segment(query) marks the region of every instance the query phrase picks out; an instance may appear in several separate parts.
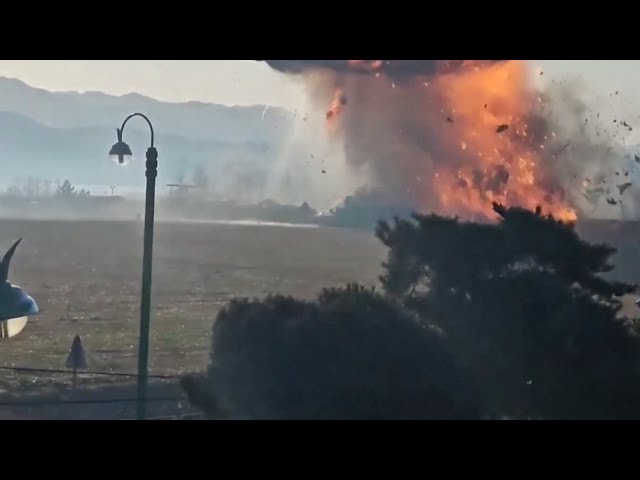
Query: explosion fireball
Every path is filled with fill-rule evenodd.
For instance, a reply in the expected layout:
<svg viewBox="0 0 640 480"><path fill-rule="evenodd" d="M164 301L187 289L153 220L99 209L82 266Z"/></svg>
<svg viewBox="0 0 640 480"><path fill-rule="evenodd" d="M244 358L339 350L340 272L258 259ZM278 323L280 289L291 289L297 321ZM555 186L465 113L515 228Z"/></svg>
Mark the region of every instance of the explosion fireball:
<svg viewBox="0 0 640 480"><path fill-rule="evenodd" d="M442 96L445 107L455 116L454 123L450 126L451 134L447 136L447 151L452 152L458 147L461 151L456 156L461 158L456 168L439 168L432 183L442 209L446 212L466 216L472 213L491 215L491 202L497 202L508 206L515 205L533 210L538 206L562 220L573 221L577 219L576 212L566 200L563 191L552 183L551 172L545 170L541 157L552 154L544 149L547 138L538 138L529 131L538 102L528 83L528 71L522 61L507 61L483 67L477 67L460 72L441 75L435 79L433 86Z"/></svg>
<svg viewBox="0 0 640 480"><path fill-rule="evenodd" d="M492 202L534 209L540 206L544 212L566 221L576 221L577 212L566 193L566 187L553 166L558 139L543 115L544 103L530 83L531 73L524 61L467 60L463 61L378 60L313 61L266 61L273 67L285 72L305 75L315 89L314 96L324 102L329 132L344 143L347 161L370 177L376 187L424 212L432 211L468 218L493 218Z"/></svg>

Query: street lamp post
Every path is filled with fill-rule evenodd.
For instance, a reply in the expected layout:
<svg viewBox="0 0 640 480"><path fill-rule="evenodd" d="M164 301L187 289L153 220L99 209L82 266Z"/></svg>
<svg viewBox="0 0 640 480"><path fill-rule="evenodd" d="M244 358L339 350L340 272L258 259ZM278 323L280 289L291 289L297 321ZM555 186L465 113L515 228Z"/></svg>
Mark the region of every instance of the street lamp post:
<svg viewBox="0 0 640 480"><path fill-rule="evenodd" d="M138 359L137 404L137 420L143 420L146 416L146 404L148 384L148 367L151 293L152 275L152 260L154 225L155 199L155 186L157 174L157 151L154 146L154 131L151 122L144 114L135 113L128 116L124 121L120 129L117 129L117 141L108 153L121 165L125 163L125 157L130 157L132 153L130 148L122 139L122 135L127 122L132 118L138 116L143 118L148 124L151 134L151 144L146 153L146 183L143 252L142 289L141 295L140 328Z"/></svg>

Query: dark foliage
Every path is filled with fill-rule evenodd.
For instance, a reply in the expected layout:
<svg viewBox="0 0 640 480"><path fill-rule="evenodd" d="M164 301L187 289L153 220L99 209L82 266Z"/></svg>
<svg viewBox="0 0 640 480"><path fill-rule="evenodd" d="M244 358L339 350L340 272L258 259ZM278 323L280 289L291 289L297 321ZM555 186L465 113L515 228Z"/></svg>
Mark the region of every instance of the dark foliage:
<svg viewBox="0 0 640 480"><path fill-rule="evenodd" d="M65 180L63 184L59 186L56 191L56 195L64 197L71 197L80 196L85 197L90 196L90 192L88 190L82 189L78 191L71 183L69 180Z"/></svg>
<svg viewBox="0 0 640 480"><path fill-rule="evenodd" d="M600 419L640 418L640 349L635 321L619 317L619 296L636 291L636 286L606 280L600 276L613 268L609 260L615 249L582 241L572 226L535 212L495 205L500 221L495 224L468 223L433 215L414 215L413 219L378 224L377 235L390 250L382 281L387 297L356 285L323 291L314 303L276 295L263 301L236 300L220 313L213 330L211 362L207 379L186 379L182 384L193 402L213 418L402 419L506 417L513 418Z"/></svg>
<svg viewBox="0 0 640 480"><path fill-rule="evenodd" d="M501 218L497 224L467 223L434 215L414 215L413 220L396 220L392 225L380 221L376 234L390 250L381 281L386 291L417 313L442 328L452 352L474 375L492 414L524 418L640 418L640 393L639 346L631 320L616 318L621 306L618 296L636 291L635 285L606 281L599 274L612 270L609 259L616 250L605 245L591 245L581 240L572 225L563 223L541 213L493 205Z"/></svg>
<svg viewBox="0 0 640 480"><path fill-rule="evenodd" d="M192 400L214 418L218 418L223 405L235 418L278 419L441 419L478 418L478 410L469 406L478 399L469 389L470 382L456 366L437 332L423 324L393 301L357 285L350 285L345 288L325 290L315 302L300 301L289 297L273 296L263 301L235 300L219 314L213 329L213 342L207 389L195 379L186 381Z"/></svg>
<svg viewBox="0 0 640 480"><path fill-rule="evenodd" d="M229 414L221 404L217 393L213 388L207 378L201 377L188 376L181 379L180 384L192 405L206 413L209 419L225 419Z"/></svg>

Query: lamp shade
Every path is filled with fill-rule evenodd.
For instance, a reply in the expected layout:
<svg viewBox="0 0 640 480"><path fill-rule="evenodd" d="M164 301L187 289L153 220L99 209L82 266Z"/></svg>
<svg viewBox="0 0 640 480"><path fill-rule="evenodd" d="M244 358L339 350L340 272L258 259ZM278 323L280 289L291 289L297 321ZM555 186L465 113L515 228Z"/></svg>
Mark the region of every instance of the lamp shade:
<svg viewBox="0 0 640 480"><path fill-rule="evenodd" d="M131 148L126 143L120 140L111 147L109 154L110 157L114 163L121 165L126 165L132 156Z"/></svg>
<svg viewBox="0 0 640 480"><path fill-rule="evenodd" d="M8 280L8 273L11 259L21 239L20 239L9 249L0 262L0 338L13 336L21 331L26 324L27 317L38 314L39 310L35 300L20 288L11 284Z"/></svg>
<svg viewBox="0 0 640 480"><path fill-rule="evenodd" d="M0 322L16 318L27 316L32 316L38 314L39 310L35 300L20 288L6 281L0 288Z"/></svg>

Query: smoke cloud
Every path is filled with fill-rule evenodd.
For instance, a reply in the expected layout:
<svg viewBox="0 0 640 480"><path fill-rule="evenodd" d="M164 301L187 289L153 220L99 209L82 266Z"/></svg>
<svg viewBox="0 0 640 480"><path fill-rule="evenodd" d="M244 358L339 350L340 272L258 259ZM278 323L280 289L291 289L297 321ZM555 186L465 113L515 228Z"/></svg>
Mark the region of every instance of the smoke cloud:
<svg viewBox="0 0 640 480"><path fill-rule="evenodd" d="M323 137L332 147L333 168L340 170L340 186L326 195L366 192L368 198L373 191L390 202L405 204L422 211L435 211L469 217L490 209L478 210L477 203L489 204L494 199L531 208L538 204L553 212L575 211L582 216L614 217L636 215L636 194L633 188L618 188L628 181L634 183L637 169L632 154L625 150L624 139L632 127L621 118L615 123L589 108L586 94L576 81L557 82L542 92L536 89L531 79L534 75L523 62L498 60L469 61L403 60L265 60L271 67L285 73L299 76L305 83L317 112L325 112ZM306 191L318 191L310 179ZM322 131L323 126L316 124L314 132Z"/></svg>
<svg viewBox="0 0 640 480"><path fill-rule="evenodd" d="M339 73L362 74L383 73L389 77L395 79L410 78L416 76L432 75L439 72L453 71L465 67L465 61L461 60L452 61L430 60L265 60L271 67L285 73L298 74L325 69ZM481 61L488 64L498 62L498 60Z"/></svg>

